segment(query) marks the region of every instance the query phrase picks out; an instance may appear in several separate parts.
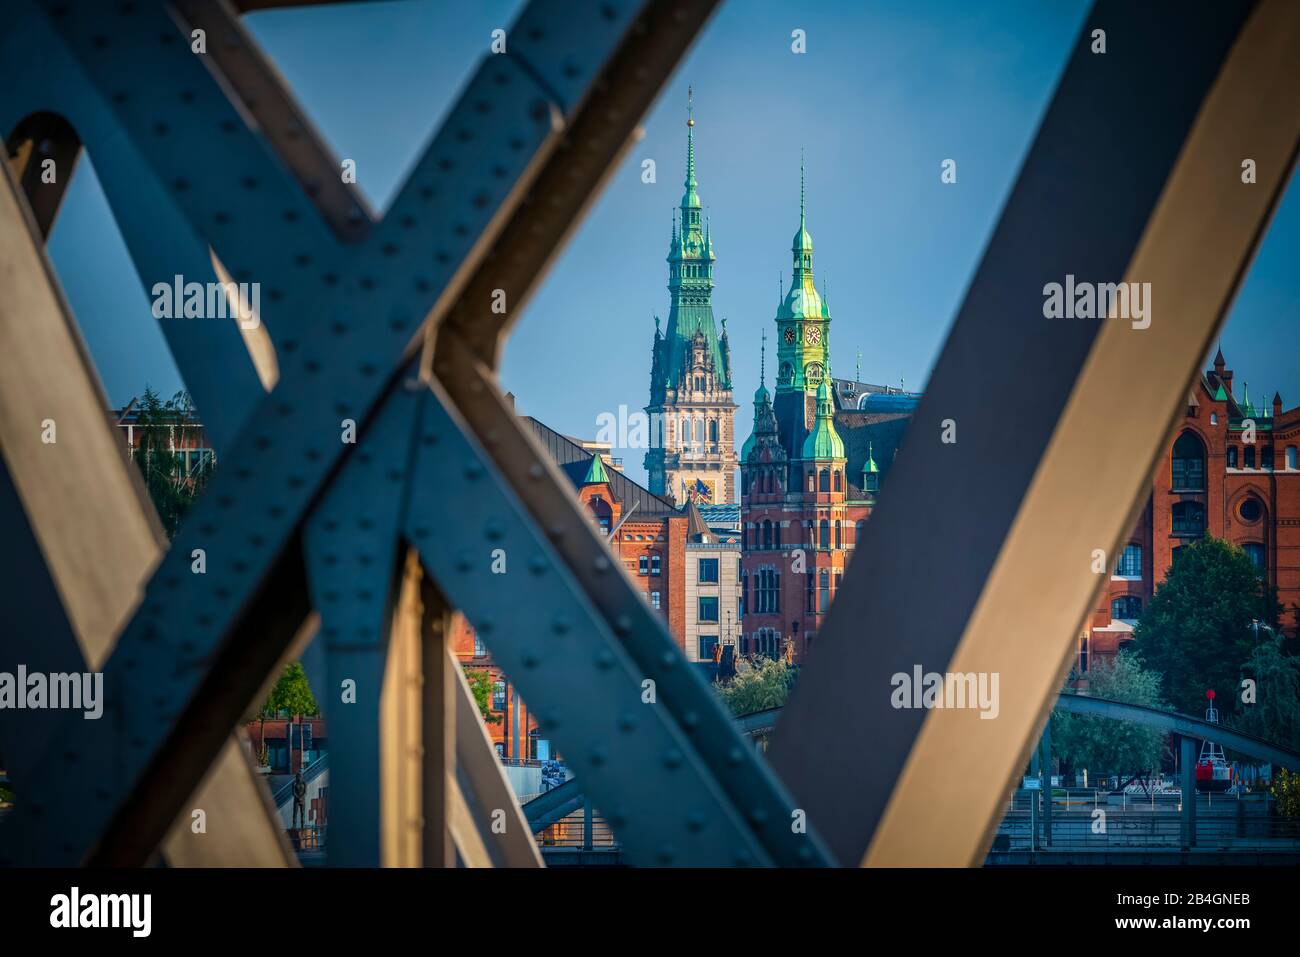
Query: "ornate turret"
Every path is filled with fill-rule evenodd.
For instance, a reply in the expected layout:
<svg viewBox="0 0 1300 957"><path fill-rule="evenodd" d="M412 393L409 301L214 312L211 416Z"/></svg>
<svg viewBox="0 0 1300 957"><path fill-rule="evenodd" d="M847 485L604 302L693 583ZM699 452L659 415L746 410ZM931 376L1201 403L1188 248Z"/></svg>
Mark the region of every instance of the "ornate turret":
<svg viewBox="0 0 1300 957"><path fill-rule="evenodd" d="M844 444L834 425L834 408L829 371L822 379L817 390L816 416L813 429L804 441L800 457L804 460L842 460L846 457Z"/></svg>
<svg viewBox="0 0 1300 957"><path fill-rule="evenodd" d="M828 353L829 322L831 318L828 306L816 289L812 265L813 246L806 219L806 178L804 165L801 159L800 224L792 243L792 281L778 309L776 319L779 330L777 392L813 392L824 376Z"/></svg>
<svg viewBox="0 0 1300 957"><path fill-rule="evenodd" d="M872 497L879 489L879 470L873 454L873 443L868 442L868 454L863 466L862 475L862 489Z"/></svg>

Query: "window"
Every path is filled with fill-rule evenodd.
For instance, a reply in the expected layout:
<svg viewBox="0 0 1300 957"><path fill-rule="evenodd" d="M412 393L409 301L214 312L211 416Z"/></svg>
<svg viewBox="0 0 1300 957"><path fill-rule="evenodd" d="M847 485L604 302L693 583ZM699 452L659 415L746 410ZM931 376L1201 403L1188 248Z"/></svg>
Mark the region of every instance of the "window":
<svg viewBox="0 0 1300 957"><path fill-rule="evenodd" d="M1265 548L1264 544L1256 543L1244 543L1241 547L1251 561L1260 577L1265 577L1267 572L1267 562Z"/></svg>
<svg viewBox="0 0 1300 957"><path fill-rule="evenodd" d="M1201 503L1193 501L1176 502L1172 509L1173 529L1173 535L1179 537L1196 538L1204 535L1205 527L1204 507Z"/></svg>
<svg viewBox="0 0 1300 957"><path fill-rule="evenodd" d="M1185 431L1179 436L1173 448L1171 484L1174 489L1192 490L1204 490L1204 476L1205 454L1204 447L1199 438L1192 431Z"/></svg>
<svg viewBox="0 0 1300 957"><path fill-rule="evenodd" d="M473 653L474 657L485 657L487 654L487 649L481 637L476 632L474 635L474 649Z"/></svg>
<svg viewBox="0 0 1300 957"><path fill-rule="evenodd" d="M1125 546L1116 566L1115 574L1122 577L1135 578L1140 578L1142 574L1142 546L1135 544L1130 544Z"/></svg>
<svg viewBox="0 0 1300 957"><path fill-rule="evenodd" d="M1113 599L1111 605L1111 614L1112 620L1137 620L1141 614L1141 598L1129 595Z"/></svg>
<svg viewBox="0 0 1300 957"><path fill-rule="evenodd" d="M1088 636L1086 633L1080 637L1079 645L1078 662L1077 672L1081 674L1086 674L1088 669Z"/></svg>
<svg viewBox="0 0 1300 957"><path fill-rule="evenodd" d="M506 683L502 680L496 680L493 687L492 704L492 710L497 711L504 711L506 708Z"/></svg>
<svg viewBox="0 0 1300 957"><path fill-rule="evenodd" d="M805 574L805 581L806 585L805 592L805 612L811 614L815 612L816 593L814 576L811 574Z"/></svg>
<svg viewBox="0 0 1300 957"><path fill-rule="evenodd" d="M747 571L743 570L740 573L740 580L741 584L739 601L740 603L738 614L739 618L743 619L747 608L752 606L752 597L750 593L750 579Z"/></svg>
<svg viewBox="0 0 1300 957"><path fill-rule="evenodd" d="M830 575L828 570L821 570L818 574L818 613L823 614L828 613L830 605Z"/></svg>
<svg viewBox="0 0 1300 957"><path fill-rule="evenodd" d="M698 598L698 620L701 622L718 622L719 618L719 600L717 596L702 596Z"/></svg>
<svg viewBox="0 0 1300 957"><path fill-rule="evenodd" d="M711 661L713 658L714 650L718 643L718 637L715 635L700 635L698 639L698 658L702 661Z"/></svg>
<svg viewBox="0 0 1300 957"><path fill-rule="evenodd" d="M779 571L769 567L758 570L757 575L754 612L758 614L778 613L780 609L779 600L780 576Z"/></svg>
<svg viewBox="0 0 1300 957"><path fill-rule="evenodd" d="M650 598L651 604L654 609L661 609L661 593L658 591L652 591L650 594Z"/></svg>
<svg viewBox="0 0 1300 957"><path fill-rule="evenodd" d="M842 534L842 524L838 519L834 523L834 547L838 549L843 547Z"/></svg>
<svg viewBox="0 0 1300 957"><path fill-rule="evenodd" d="M1285 467L1289 470L1297 470L1297 446L1288 446L1285 450Z"/></svg>
<svg viewBox="0 0 1300 957"><path fill-rule="evenodd" d="M773 542L772 535L772 524L770 520L764 520L762 527L762 550L771 550Z"/></svg>
<svg viewBox="0 0 1300 957"><path fill-rule="evenodd" d="M779 521L774 524L774 545L777 550L780 550L782 546L781 535L781 524Z"/></svg>
<svg viewBox="0 0 1300 957"><path fill-rule="evenodd" d="M719 580L719 560L715 558L709 559L699 559L698 568L698 580L702 583L717 583Z"/></svg>
<svg viewBox="0 0 1300 957"><path fill-rule="evenodd" d="M659 576L661 573L661 557L659 553L655 553L650 556L650 574L653 576Z"/></svg>
<svg viewBox="0 0 1300 957"><path fill-rule="evenodd" d="M649 571L649 556L644 554L639 557L638 569L639 575L648 575Z"/></svg>
<svg viewBox="0 0 1300 957"><path fill-rule="evenodd" d="M711 419L709 422L709 441L715 444L718 440L718 427L717 420Z"/></svg>
<svg viewBox="0 0 1300 957"><path fill-rule="evenodd" d="M1263 507L1258 498L1251 496L1243 500L1238 510L1239 517L1244 522L1250 524L1258 521L1261 517L1263 513Z"/></svg>
<svg viewBox="0 0 1300 957"><path fill-rule="evenodd" d="M819 471L819 491L824 492L828 492L831 490L830 481L830 474L829 470L824 468Z"/></svg>
<svg viewBox="0 0 1300 957"><path fill-rule="evenodd" d="M1244 451L1244 467L1247 469L1254 469L1256 466L1256 459L1255 448L1252 446L1247 446Z"/></svg>
<svg viewBox="0 0 1300 957"><path fill-rule="evenodd" d="M773 658L777 658L778 650L780 644L778 631L771 628L762 628L753 633L753 654Z"/></svg>
<svg viewBox="0 0 1300 957"><path fill-rule="evenodd" d="M1227 467L1231 469L1236 469L1238 466L1238 449L1234 446L1230 446L1227 450Z"/></svg>
<svg viewBox="0 0 1300 957"><path fill-rule="evenodd" d="M818 544L821 549L830 549L830 524L828 520L823 519L818 522L818 529L819 535Z"/></svg>
<svg viewBox="0 0 1300 957"><path fill-rule="evenodd" d="M834 479L833 484L835 493L843 490L842 485L842 472L836 470L834 473Z"/></svg>
<svg viewBox="0 0 1300 957"><path fill-rule="evenodd" d="M1273 470L1274 466L1274 455L1272 446L1263 446L1261 449L1261 457L1260 468L1267 470Z"/></svg>

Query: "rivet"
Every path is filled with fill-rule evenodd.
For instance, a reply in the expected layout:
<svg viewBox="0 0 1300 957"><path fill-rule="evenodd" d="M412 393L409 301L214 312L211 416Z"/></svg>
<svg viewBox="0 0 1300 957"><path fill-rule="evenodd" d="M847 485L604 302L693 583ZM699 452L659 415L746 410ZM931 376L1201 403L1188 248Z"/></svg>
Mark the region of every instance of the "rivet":
<svg viewBox="0 0 1300 957"><path fill-rule="evenodd" d="M589 759L589 763L596 768L604 765L608 757L608 750L602 746L598 746L592 749Z"/></svg>
<svg viewBox="0 0 1300 957"><path fill-rule="evenodd" d="M555 618L552 624L552 630L557 634L562 635L569 632L571 624L566 616L560 615Z"/></svg>
<svg viewBox="0 0 1300 957"><path fill-rule="evenodd" d="M529 560L529 570L535 575L542 575L548 570L548 563L544 556L540 554L536 554Z"/></svg>
<svg viewBox="0 0 1300 957"><path fill-rule="evenodd" d="M703 814L697 810L689 812L686 818L686 823L687 829L693 833L697 833L702 830L706 822Z"/></svg>
<svg viewBox="0 0 1300 957"><path fill-rule="evenodd" d="M624 712L619 715L617 724L620 730L626 733L630 733L635 729L636 723L635 716L629 712Z"/></svg>
<svg viewBox="0 0 1300 957"><path fill-rule="evenodd" d="M601 649L596 656L596 663L599 668L606 671L614 665L615 659L612 653L607 649Z"/></svg>
<svg viewBox="0 0 1300 957"><path fill-rule="evenodd" d="M737 766L743 762L744 756L742 750L738 747L733 746L727 753L727 760L730 765Z"/></svg>
<svg viewBox="0 0 1300 957"><path fill-rule="evenodd" d="M669 769L675 769L682 764L683 758L681 751L675 748L671 748L663 755L663 765Z"/></svg>

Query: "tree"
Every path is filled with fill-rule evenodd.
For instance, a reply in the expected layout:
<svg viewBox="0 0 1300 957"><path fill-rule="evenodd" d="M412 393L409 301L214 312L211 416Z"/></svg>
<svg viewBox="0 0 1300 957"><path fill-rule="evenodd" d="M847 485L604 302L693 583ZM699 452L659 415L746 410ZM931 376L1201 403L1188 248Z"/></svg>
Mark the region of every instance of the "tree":
<svg viewBox="0 0 1300 957"><path fill-rule="evenodd" d="M1254 639L1250 626L1254 618L1276 628L1281 610L1274 591L1261 580L1254 565L1241 549L1217 538L1206 538L1184 548L1154 595L1134 632L1135 647L1145 666L1164 674L1164 690L1175 710L1198 716L1205 708L1205 690L1212 688L1220 692L1220 700L1227 700L1240 681L1240 665L1251 653Z"/></svg>
<svg viewBox="0 0 1300 957"><path fill-rule="evenodd" d="M259 729L261 753L265 751L264 727L266 718L286 714L291 718L319 716L319 708L306 676L305 671L299 662L292 662L287 665L273 687L260 712L261 725Z"/></svg>
<svg viewBox="0 0 1300 957"><path fill-rule="evenodd" d="M494 680L490 671L483 670L468 670L466 674L466 679L482 717L486 724L495 724L503 721L503 716L493 712L490 705L490 700L494 685Z"/></svg>
<svg viewBox="0 0 1300 957"><path fill-rule="evenodd" d="M1253 695L1247 696L1244 688L1237 696L1236 715L1226 722L1241 731L1294 750L1300 750L1300 659L1285 653L1282 635L1265 635L1241 668L1242 677L1254 682ZM1242 700L1252 696L1253 701Z"/></svg>
<svg viewBox="0 0 1300 957"><path fill-rule="evenodd" d="M1095 773L1124 775L1156 770L1160 762L1165 733L1160 729L1125 721L1097 716L1054 711L1050 719L1053 750L1073 768L1085 768ZM1145 668L1137 657L1127 651L1121 651L1112 660L1098 659L1088 673L1089 694L1101 698L1162 709L1168 708L1161 696L1161 675Z"/></svg>
<svg viewBox="0 0 1300 957"><path fill-rule="evenodd" d="M174 536L191 504L205 485L211 469L206 463L193 473L187 473L183 454L172 451L172 446L185 447L187 433L199 427L197 414L188 393L181 391L165 402L147 385L138 405L135 427L141 437L132 457L140 471L147 491L169 538Z"/></svg>
<svg viewBox="0 0 1300 957"><path fill-rule="evenodd" d="M741 715L783 706L795 681L796 670L783 659L760 658L757 664L744 673L739 673L727 683L715 683L715 689L733 715Z"/></svg>
<svg viewBox="0 0 1300 957"><path fill-rule="evenodd" d="M1279 815L1290 818L1300 818L1300 774L1291 772L1286 769L1278 769L1271 783L1270 790L1276 801Z"/></svg>

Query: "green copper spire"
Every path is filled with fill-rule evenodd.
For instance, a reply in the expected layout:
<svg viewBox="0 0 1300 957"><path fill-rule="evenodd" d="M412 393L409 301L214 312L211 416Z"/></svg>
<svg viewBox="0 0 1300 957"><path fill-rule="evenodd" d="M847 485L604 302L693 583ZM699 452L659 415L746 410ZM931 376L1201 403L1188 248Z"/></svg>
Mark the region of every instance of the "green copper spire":
<svg viewBox="0 0 1300 957"><path fill-rule="evenodd" d="M663 401L665 390L681 388L683 372L688 367L696 334L703 334L706 354L711 361L719 389L728 391L732 388L724 338L720 340L712 309L711 296L714 284L713 265L715 261L710 226L704 219L698 189L694 143L693 89L688 92L688 135L685 189L680 206L674 212L674 224L668 257L671 306L658 378L651 383L652 403Z"/></svg>
<svg viewBox="0 0 1300 957"><path fill-rule="evenodd" d="M829 366L817 389L816 418L814 427L804 441L801 454L801 459L845 459L845 445L834 426L834 407L831 388L831 377Z"/></svg>
<svg viewBox="0 0 1300 957"><path fill-rule="evenodd" d="M1248 393L1248 383L1243 381L1242 399L1240 405L1243 416L1247 418L1254 418L1254 410L1251 404Z"/></svg>
<svg viewBox="0 0 1300 957"><path fill-rule="evenodd" d="M693 116L693 88L688 87L688 147L686 177L684 184L685 190L681 204L682 209L699 209L701 205L697 190L697 185L695 169L695 157L693 137L693 130L695 123Z"/></svg>
<svg viewBox="0 0 1300 957"><path fill-rule="evenodd" d="M603 463L602 455L599 452L593 455L590 465L583 482L583 486L597 484L608 484L609 478Z"/></svg>
<svg viewBox="0 0 1300 957"><path fill-rule="evenodd" d="M873 443L868 442L868 455L862 469L862 487L865 492L873 494L879 490L879 470L873 454Z"/></svg>
<svg viewBox="0 0 1300 957"><path fill-rule="evenodd" d="M812 265L813 243L807 228L806 201L806 165L801 155L800 192L800 225L792 244L793 268L791 285L784 295L776 316L779 336L778 351L777 393L812 392L824 376L829 359L829 323L831 318L828 306L816 288Z"/></svg>

